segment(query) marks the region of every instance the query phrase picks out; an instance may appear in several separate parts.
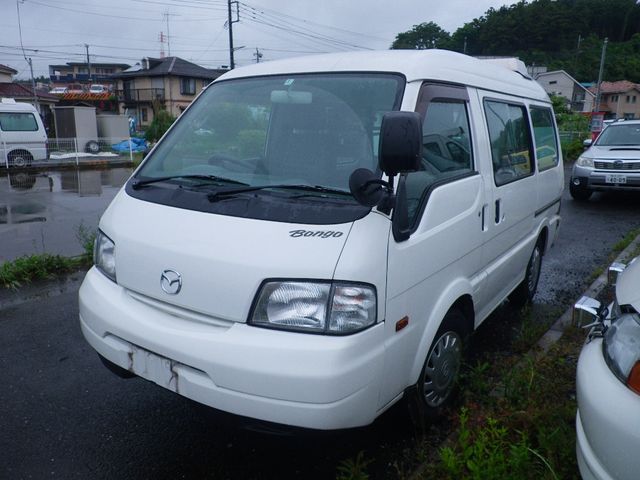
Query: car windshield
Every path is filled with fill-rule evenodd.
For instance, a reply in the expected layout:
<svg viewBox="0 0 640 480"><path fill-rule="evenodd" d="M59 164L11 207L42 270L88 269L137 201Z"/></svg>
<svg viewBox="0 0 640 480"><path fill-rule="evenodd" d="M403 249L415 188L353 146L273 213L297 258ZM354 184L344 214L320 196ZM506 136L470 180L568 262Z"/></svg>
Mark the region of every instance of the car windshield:
<svg viewBox="0 0 640 480"><path fill-rule="evenodd" d="M206 175L224 178L247 186L284 185L305 185L349 192L349 175L357 168L377 169L378 134L384 112L399 109L405 79L401 75L374 73L342 73L338 74L302 74L221 81L209 87L184 114L144 163L137 175L137 181L193 175ZM212 181L211 188L217 187Z"/></svg>
<svg viewBox="0 0 640 480"><path fill-rule="evenodd" d="M631 145L640 146L640 124L619 124L617 125L611 125L604 129L596 143L597 146L627 146Z"/></svg>

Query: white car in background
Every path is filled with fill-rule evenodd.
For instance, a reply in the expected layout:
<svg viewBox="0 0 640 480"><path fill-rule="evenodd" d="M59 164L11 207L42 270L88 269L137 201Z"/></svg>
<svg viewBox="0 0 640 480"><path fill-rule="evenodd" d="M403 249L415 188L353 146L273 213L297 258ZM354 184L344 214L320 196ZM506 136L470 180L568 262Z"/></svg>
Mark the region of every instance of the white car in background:
<svg viewBox="0 0 640 480"><path fill-rule="evenodd" d="M94 94L100 94L105 93L109 90L103 85L97 84L92 84L89 89L89 93Z"/></svg>
<svg viewBox="0 0 640 480"><path fill-rule="evenodd" d="M629 265L615 264L609 269L611 279L615 279L615 300L608 308L585 296L576 304L575 311L580 318L584 318L584 313L594 321L587 341L579 358L577 372L577 395L578 409L576 417L577 443L577 456L580 472L584 480L637 480L640 476L640 263L636 258Z"/></svg>

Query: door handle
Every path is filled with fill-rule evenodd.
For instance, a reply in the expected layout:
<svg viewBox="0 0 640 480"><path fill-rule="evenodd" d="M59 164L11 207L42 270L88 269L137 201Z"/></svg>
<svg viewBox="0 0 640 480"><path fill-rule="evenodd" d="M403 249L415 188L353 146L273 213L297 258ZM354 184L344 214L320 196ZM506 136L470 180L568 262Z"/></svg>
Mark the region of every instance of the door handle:
<svg viewBox="0 0 640 480"><path fill-rule="evenodd" d="M481 228L483 232L487 231L486 218L487 209L489 205L488 204L484 204L479 215L481 218Z"/></svg>
<svg viewBox="0 0 640 480"><path fill-rule="evenodd" d="M497 199L496 201L495 199L495 224L499 224L501 220L501 199Z"/></svg>

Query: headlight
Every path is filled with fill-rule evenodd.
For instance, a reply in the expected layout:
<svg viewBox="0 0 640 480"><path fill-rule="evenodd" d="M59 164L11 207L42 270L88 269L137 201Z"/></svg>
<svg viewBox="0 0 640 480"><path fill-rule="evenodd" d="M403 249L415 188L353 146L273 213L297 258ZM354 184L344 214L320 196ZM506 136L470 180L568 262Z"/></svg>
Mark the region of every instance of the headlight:
<svg viewBox="0 0 640 480"><path fill-rule="evenodd" d="M604 353L606 361L609 367L616 376L631 389L640 395L640 316L633 314L626 314L617 319L607 330L604 337Z"/></svg>
<svg viewBox="0 0 640 480"><path fill-rule="evenodd" d="M97 268L112 281L116 282L115 244L110 238L105 235L102 231L98 230L94 246L94 263Z"/></svg>
<svg viewBox="0 0 640 480"><path fill-rule="evenodd" d="M576 160L577 166L594 168L594 162L593 158L586 157L582 155Z"/></svg>
<svg viewBox="0 0 640 480"><path fill-rule="evenodd" d="M349 334L365 329L376 322L377 312L376 292L374 287L360 284L341 282L272 281L264 283L258 295L249 323L256 326L303 332L333 334Z"/></svg>

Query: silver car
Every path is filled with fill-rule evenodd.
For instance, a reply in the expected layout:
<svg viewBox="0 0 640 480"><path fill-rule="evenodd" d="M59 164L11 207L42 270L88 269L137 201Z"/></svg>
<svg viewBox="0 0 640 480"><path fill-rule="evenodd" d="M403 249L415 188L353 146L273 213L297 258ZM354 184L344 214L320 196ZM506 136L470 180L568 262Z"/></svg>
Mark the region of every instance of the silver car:
<svg viewBox="0 0 640 480"><path fill-rule="evenodd" d="M570 181L570 193L573 198L580 201L585 201L589 199L594 191L605 191L640 190L640 120L618 121L607 126L594 143L579 157L574 166Z"/></svg>

